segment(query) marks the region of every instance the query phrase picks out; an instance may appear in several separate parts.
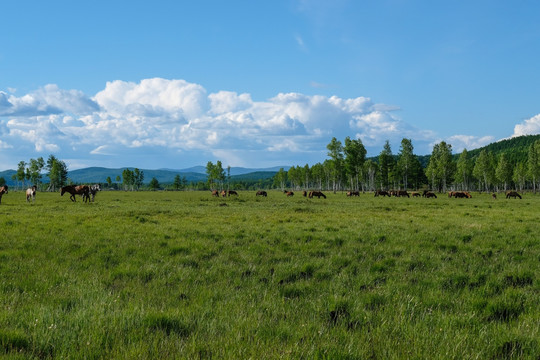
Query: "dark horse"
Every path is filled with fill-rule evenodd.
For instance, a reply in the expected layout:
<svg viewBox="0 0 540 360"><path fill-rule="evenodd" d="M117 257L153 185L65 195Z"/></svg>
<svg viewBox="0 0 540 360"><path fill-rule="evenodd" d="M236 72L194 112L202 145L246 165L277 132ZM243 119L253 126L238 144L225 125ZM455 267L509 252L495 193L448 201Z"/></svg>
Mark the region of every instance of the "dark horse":
<svg viewBox="0 0 540 360"><path fill-rule="evenodd" d="M320 199L320 197L324 197L322 198L326 199L326 194L325 196L322 192L318 191L311 191L308 196L308 198L312 198L316 196L316 197Z"/></svg>
<svg viewBox="0 0 540 360"><path fill-rule="evenodd" d="M260 196L267 197L267 192L262 190L260 190L256 192L256 196Z"/></svg>
<svg viewBox="0 0 540 360"><path fill-rule="evenodd" d="M3 194L7 194L8 192L8 187L6 184L5 186L1 186L0 189L0 204L1 202L1 201Z"/></svg>
<svg viewBox="0 0 540 360"><path fill-rule="evenodd" d="M82 195L83 197L83 201L86 202L89 200L90 187L87 185L81 185L77 186L73 185L68 185L61 188L61 196L63 196L63 194L67 192L71 194L70 198L74 203L76 200L75 195Z"/></svg>
<svg viewBox="0 0 540 360"><path fill-rule="evenodd" d="M506 198L509 199L507 198L513 197L515 200L517 196L518 197L520 198L518 199L522 199L522 197L518 192L514 191L508 191L506 194Z"/></svg>

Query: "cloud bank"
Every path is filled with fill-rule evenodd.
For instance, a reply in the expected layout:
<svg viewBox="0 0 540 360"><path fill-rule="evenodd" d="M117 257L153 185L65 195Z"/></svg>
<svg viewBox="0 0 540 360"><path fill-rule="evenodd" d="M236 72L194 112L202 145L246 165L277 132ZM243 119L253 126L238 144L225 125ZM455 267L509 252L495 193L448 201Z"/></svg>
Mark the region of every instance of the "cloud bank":
<svg viewBox="0 0 540 360"><path fill-rule="evenodd" d="M265 101L254 101L249 94L223 91L208 94L203 86L181 80L154 78L135 83L117 80L107 83L104 89L91 97L78 90L64 90L55 85L48 85L20 97L0 91L0 153L12 163L52 153L68 161L69 167L96 166L136 166L150 168L175 168L203 164L218 158L226 165L257 167L314 163L326 159L326 146L334 136L342 141L346 136L361 139L368 149L368 155L376 156L387 139L397 147L403 137L412 139L416 152L427 153L437 137L432 131L418 129L402 121L397 114L398 108L374 102L368 97L344 98L292 93L281 93ZM492 141L491 137L477 138L457 135L453 140L467 144L469 148ZM540 127L538 118L522 127Z"/></svg>

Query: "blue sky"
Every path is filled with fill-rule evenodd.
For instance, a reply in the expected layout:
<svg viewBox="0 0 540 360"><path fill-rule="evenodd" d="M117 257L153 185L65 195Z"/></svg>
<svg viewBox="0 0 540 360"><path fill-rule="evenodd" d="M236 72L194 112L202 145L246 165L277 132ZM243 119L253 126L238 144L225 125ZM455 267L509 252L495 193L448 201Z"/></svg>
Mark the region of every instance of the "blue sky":
<svg viewBox="0 0 540 360"><path fill-rule="evenodd" d="M418 155L429 154L434 144L443 140L452 144L454 152L471 149L511 136L540 133L540 72L537 64L540 58L540 3L533 1L355 1L351 0L195 1L53 1L12 1L1 4L0 24L0 170L14 168L19 161L53 154L66 161L70 169L89 166L157 168L183 168L221 159L224 165L254 167L312 164L326 160L326 146L334 136L343 141L346 136L362 139L370 157L378 155L387 139L397 154L402 137L410 138Z"/></svg>

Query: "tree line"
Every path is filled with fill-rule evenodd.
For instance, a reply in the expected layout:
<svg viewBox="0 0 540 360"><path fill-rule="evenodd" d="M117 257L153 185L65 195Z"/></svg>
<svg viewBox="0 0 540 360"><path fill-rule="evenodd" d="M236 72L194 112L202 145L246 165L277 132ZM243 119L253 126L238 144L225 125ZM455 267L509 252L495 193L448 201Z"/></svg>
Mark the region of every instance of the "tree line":
<svg viewBox="0 0 540 360"><path fill-rule="evenodd" d="M414 154L414 148L411 139L402 138L398 154L393 154L389 141L386 141L379 155L371 158L366 158L367 152L361 140L346 137L343 143L334 137L326 147L328 159L314 165L292 166L286 172L282 167L272 179L242 180L231 181L230 166L224 168L221 161L207 163L206 169L207 181L189 182L183 177L176 175L172 184L161 184L153 177L148 184L148 189L192 190L225 189L246 190L274 188L284 190L316 189L336 192L346 190L363 191L388 190L411 190L428 189L441 192L452 190L475 191L503 191L514 189L522 191L528 189L536 192L540 185L540 136L530 136L516 139L518 146L512 147L513 140L508 140L496 145L491 144L479 150L468 151L464 149L460 154L452 154L452 145L444 141L434 145L431 155L419 156ZM72 182L67 178L68 171L66 163L50 154L46 162L42 157L19 162L17 170L12 179L23 188L28 182L41 188L47 185L47 191L54 191ZM103 184L112 189L139 190L144 184L144 172L136 168L132 170L126 169L116 177L116 184L109 176ZM48 176L49 184L43 184L43 175ZM503 147L503 151L497 153L494 149ZM6 182L0 177L0 186Z"/></svg>
<svg viewBox="0 0 540 360"><path fill-rule="evenodd" d="M296 189L315 189L333 191L342 191L346 190L363 191L388 190L392 189L417 190L422 188L442 192L453 190L478 191L505 191L511 189L523 190L530 189L535 192L540 185L540 139L529 144L526 157L517 157L509 151L497 154L487 149L482 149L477 156L470 156L466 148L457 157L452 154L452 145L444 141L435 144L426 167L422 166L421 157L414 154L414 148L411 139L402 139L398 154L393 154L389 141L386 141L380 154L374 158L366 158L366 150L360 139L345 138L343 143L334 137L327 146L327 160L313 165L293 166L286 172L283 168L274 176L273 187L283 190L287 188Z"/></svg>
<svg viewBox="0 0 540 360"><path fill-rule="evenodd" d="M20 185L22 189L28 184L36 185L36 186L41 187L43 180L43 170L46 170L46 175L49 179L47 191L55 191L68 183L68 177L67 179L68 169L66 163L52 155L50 155L46 161L41 157L34 159L33 158L28 161L19 161L16 172L12 176L12 180L16 182L17 186Z"/></svg>

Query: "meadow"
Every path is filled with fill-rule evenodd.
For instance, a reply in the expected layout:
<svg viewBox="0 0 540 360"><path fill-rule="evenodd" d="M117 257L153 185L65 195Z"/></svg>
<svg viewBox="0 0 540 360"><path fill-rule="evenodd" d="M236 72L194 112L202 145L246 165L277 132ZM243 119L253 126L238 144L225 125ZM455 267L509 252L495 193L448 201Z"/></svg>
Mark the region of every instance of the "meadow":
<svg viewBox="0 0 540 360"><path fill-rule="evenodd" d="M490 195L473 193L473 199L450 199L443 194L436 199L412 198L377 198L371 193L348 199L344 193L329 194L327 199L288 198L278 191L269 191L268 198L255 197L255 192L241 192L237 198L212 198L209 192L142 192L104 191L97 194L95 203L72 202L58 193L38 193L35 204L26 204L23 192L10 191L0 203L0 356L16 359L178 359L288 359L540 359L540 196L526 193L522 199L491 199Z"/></svg>

